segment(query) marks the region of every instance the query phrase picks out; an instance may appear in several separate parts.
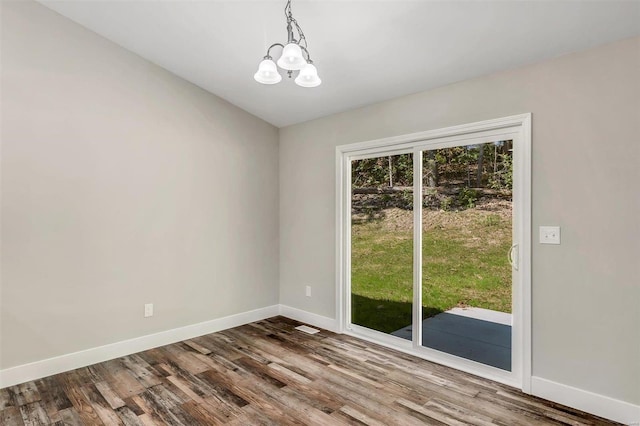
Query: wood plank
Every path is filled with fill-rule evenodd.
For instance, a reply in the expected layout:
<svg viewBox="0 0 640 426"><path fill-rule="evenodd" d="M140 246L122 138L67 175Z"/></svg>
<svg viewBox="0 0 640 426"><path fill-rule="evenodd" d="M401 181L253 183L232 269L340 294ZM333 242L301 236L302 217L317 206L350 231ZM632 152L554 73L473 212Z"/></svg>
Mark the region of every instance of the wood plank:
<svg viewBox="0 0 640 426"><path fill-rule="evenodd" d="M116 410L115 409L123 407L126 405L125 401L119 397L106 381L100 381L95 383L95 387L112 409Z"/></svg>
<svg viewBox="0 0 640 426"><path fill-rule="evenodd" d="M40 402L35 402L19 406L22 418L25 426L34 426L49 425L51 422L45 410Z"/></svg>
<svg viewBox="0 0 640 426"><path fill-rule="evenodd" d="M19 407L15 406L7 406L6 408L0 411L0 425L7 426L24 426L24 422Z"/></svg>
<svg viewBox="0 0 640 426"><path fill-rule="evenodd" d="M4 389L0 389L0 411L4 410L9 407L15 405L15 402L13 398L11 393L9 392L8 388L2 388Z"/></svg>
<svg viewBox="0 0 640 426"><path fill-rule="evenodd" d="M323 381L314 381L312 386L320 387L326 391L342 395L347 405L364 412L371 417L383 423L390 424L419 425L423 423L416 419L398 410L391 404L385 401L388 397L378 395L378 398L384 398L385 404L370 397L373 393L384 394L377 389L369 389L367 393L359 384L344 380L339 383L321 380Z"/></svg>
<svg viewBox="0 0 640 426"><path fill-rule="evenodd" d="M145 408L145 414L150 415L153 422L157 424L178 425L182 425L182 423L172 414L167 405L167 401L162 400L162 398L158 398L152 393L151 389L149 389L138 396L145 402L142 404Z"/></svg>
<svg viewBox="0 0 640 426"><path fill-rule="evenodd" d="M65 393L73 405L74 410L79 418L80 422L85 424L100 425L104 424L99 417L93 408L90 402L82 392L82 388L77 386L71 374L60 375L60 381Z"/></svg>
<svg viewBox="0 0 640 426"><path fill-rule="evenodd" d="M227 423L225 425L232 426L244 426L250 424L254 426L280 426L280 424L275 421L267 416L261 411L252 405L248 405L242 408L243 414Z"/></svg>
<svg viewBox="0 0 640 426"><path fill-rule="evenodd" d="M136 355L131 355L121 358L122 364L130 371L132 375L140 384L146 388L158 385L162 383L162 376L156 376L150 367L151 367L144 359Z"/></svg>
<svg viewBox="0 0 640 426"><path fill-rule="evenodd" d="M178 387L171 381L164 379L162 385L163 387L174 396L182 403L192 401L192 398L179 387Z"/></svg>
<svg viewBox="0 0 640 426"><path fill-rule="evenodd" d="M450 415L450 413L445 410L440 410L441 406L436 404L428 403L422 406L406 400L400 399L396 401L401 405L409 409L409 411L419 419L426 423L433 424L441 423L446 425L455 426L465 426L468 424Z"/></svg>
<svg viewBox="0 0 640 426"><path fill-rule="evenodd" d="M170 424L189 425L198 424L189 413L181 409L182 401L176 396L169 391L162 384L148 389L143 395L153 408L158 411L161 417Z"/></svg>
<svg viewBox="0 0 640 426"><path fill-rule="evenodd" d="M199 375L204 378L211 384L217 384L220 388L228 390L226 397L234 397L236 403L242 404L242 406L252 404L265 413L270 418L275 419L283 424L305 424L293 416L289 415L288 410L272 398L272 395L255 389L256 383L240 376L232 370L224 374L210 370Z"/></svg>
<svg viewBox="0 0 640 426"><path fill-rule="evenodd" d="M187 340L183 342L185 344L202 354L207 355L211 353L211 350L201 345L194 340L196 339L191 339L193 340Z"/></svg>
<svg viewBox="0 0 640 426"><path fill-rule="evenodd" d="M225 402L231 406L242 407L249 404L247 401L225 385L226 380L218 373L209 369L208 371L204 372L197 376L207 383L214 392L212 396L216 396L220 400Z"/></svg>
<svg viewBox="0 0 640 426"><path fill-rule="evenodd" d="M82 392L90 403L95 412L105 425L122 425L123 423L115 411L111 407L109 404L98 391L94 384L82 387Z"/></svg>
<svg viewBox="0 0 640 426"><path fill-rule="evenodd" d="M164 348L171 354L173 360L180 368L185 370L192 374L196 375L211 368L205 363L200 360L191 352L177 345L170 345Z"/></svg>
<svg viewBox="0 0 640 426"><path fill-rule="evenodd" d="M246 357L237 359L235 363L242 367L248 372L253 375L259 380L266 382L278 388L286 387L286 383L282 382L277 378L278 374L274 369L268 367L264 364L260 363L253 359Z"/></svg>
<svg viewBox="0 0 640 426"><path fill-rule="evenodd" d="M68 408L70 409L61 410L59 413L61 421L64 425L75 426L83 426L83 423L78 414L73 408Z"/></svg>
<svg viewBox="0 0 640 426"><path fill-rule="evenodd" d="M143 426L144 424L142 420L127 406L123 406L115 410L120 419L125 426Z"/></svg>
<svg viewBox="0 0 640 426"><path fill-rule="evenodd" d="M132 411L133 411L136 416L139 416L145 413L143 409L134 401L135 395L134 397L130 397L123 400L125 402L125 406Z"/></svg>
<svg viewBox="0 0 640 426"><path fill-rule="evenodd" d="M267 366L273 370L292 380L300 383L305 384L311 383L312 380L289 369L282 365L275 363L271 363Z"/></svg>
<svg viewBox="0 0 640 426"><path fill-rule="evenodd" d="M172 376L168 376L166 379L179 389L193 401L194 401L198 404L204 404L204 399L190 388L188 384L179 378Z"/></svg>
<svg viewBox="0 0 640 426"><path fill-rule="evenodd" d="M72 407L72 405L58 382L55 378L57 376L49 376L35 382L40 392L41 397L41 401L50 421L53 423L60 422L59 411L65 409Z"/></svg>
<svg viewBox="0 0 640 426"><path fill-rule="evenodd" d="M204 404L200 404L195 401L190 401L181 405L182 409L184 409L198 424L207 425L221 425L225 423L219 419L211 413L211 411L206 409Z"/></svg>
<svg viewBox="0 0 640 426"><path fill-rule="evenodd" d="M148 414L144 414L139 416L138 417L140 421L141 421L144 426L161 426L162 424L163 423L158 423Z"/></svg>
<svg viewBox="0 0 640 426"><path fill-rule="evenodd" d="M148 403L146 397L145 399L142 394L140 395L136 395L130 398L136 406L140 407L142 413L138 415L139 419L145 424L156 424L160 425L164 424L163 420L159 415L154 409L153 405Z"/></svg>
<svg viewBox="0 0 640 426"><path fill-rule="evenodd" d="M352 420L350 423L353 424L353 420L357 420L357 424L361 424L371 426L386 426L385 424L371 417L365 413L345 404L339 411L347 416Z"/></svg>
<svg viewBox="0 0 640 426"><path fill-rule="evenodd" d="M110 388L115 392L117 396L123 400L131 396L144 392L145 388L133 376L130 371L124 368L118 360L112 360L100 364L100 368L101 374L109 384Z"/></svg>
<svg viewBox="0 0 640 426"><path fill-rule="evenodd" d="M41 400L40 394L34 381L30 381L10 388L10 392L13 392L13 396L15 401L18 406L29 404Z"/></svg>
<svg viewBox="0 0 640 426"><path fill-rule="evenodd" d="M210 396L206 396L204 400L203 408L206 410L223 423L227 423L243 416L244 412L243 410L245 407L240 408L240 407L231 406L223 402L216 397Z"/></svg>

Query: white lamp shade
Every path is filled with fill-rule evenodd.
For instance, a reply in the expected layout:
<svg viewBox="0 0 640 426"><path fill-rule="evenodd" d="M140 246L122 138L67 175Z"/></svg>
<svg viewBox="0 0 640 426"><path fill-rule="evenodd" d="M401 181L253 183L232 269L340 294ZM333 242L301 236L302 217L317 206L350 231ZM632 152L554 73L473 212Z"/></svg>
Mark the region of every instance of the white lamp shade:
<svg viewBox="0 0 640 426"><path fill-rule="evenodd" d="M265 59L260 62L258 70L254 76L254 79L258 82L264 84L275 84L281 81L282 78L280 74L278 73L276 65L271 59Z"/></svg>
<svg viewBox="0 0 640 426"><path fill-rule="evenodd" d="M295 82L298 85L304 87L315 87L321 85L321 80L318 76L316 67L312 64L307 64L304 68L300 70L299 75L296 77Z"/></svg>
<svg viewBox="0 0 640 426"><path fill-rule="evenodd" d="M299 45L294 43L288 43L283 49L281 57L278 59L277 64L280 67L287 70L299 70L303 68L307 63L302 54L302 51Z"/></svg>

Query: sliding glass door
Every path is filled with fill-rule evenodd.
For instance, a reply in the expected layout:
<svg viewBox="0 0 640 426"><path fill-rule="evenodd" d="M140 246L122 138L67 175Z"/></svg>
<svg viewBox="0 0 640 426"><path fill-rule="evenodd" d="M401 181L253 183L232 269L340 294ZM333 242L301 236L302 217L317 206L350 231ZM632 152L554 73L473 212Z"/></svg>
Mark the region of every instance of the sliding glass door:
<svg viewBox="0 0 640 426"><path fill-rule="evenodd" d="M530 239L530 183L528 115L504 120L521 124L486 130L486 124L479 124L480 132L452 129L450 134L435 130L437 136L422 141L411 134L404 143L393 138L387 147L379 141L338 150L339 170L339 246L341 295L339 302L345 330L349 333L505 383L521 384L523 374L530 374L530 352L526 346L530 339L530 300L530 267L528 262Z"/></svg>
<svg viewBox="0 0 640 426"><path fill-rule="evenodd" d="M512 269L507 257L512 246L512 163L512 140L490 142L422 151L422 303L421 346L433 349L511 372L512 282Z"/></svg>
<svg viewBox="0 0 640 426"><path fill-rule="evenodd" d="M351 164L351 294L351 324L387 334L406 336L398 331L412 325L413 300L413 154L408 154L378 156L353 160Z"/></svg>

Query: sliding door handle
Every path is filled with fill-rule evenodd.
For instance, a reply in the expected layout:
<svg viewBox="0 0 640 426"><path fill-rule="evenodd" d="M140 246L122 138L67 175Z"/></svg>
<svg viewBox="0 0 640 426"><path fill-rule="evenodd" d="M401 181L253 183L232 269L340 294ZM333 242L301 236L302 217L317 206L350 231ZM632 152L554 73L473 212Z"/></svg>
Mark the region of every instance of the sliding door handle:
<svg viewBox="0 0 640 426"><path fill-rule="evenodd" d="M517 271L519 270L519 261L518 263L519 255L519 247L517 243L514 243L510 248L508 254L508 260L513 269ZM514 253L515 251L515 255L514 257Z"/></svg>

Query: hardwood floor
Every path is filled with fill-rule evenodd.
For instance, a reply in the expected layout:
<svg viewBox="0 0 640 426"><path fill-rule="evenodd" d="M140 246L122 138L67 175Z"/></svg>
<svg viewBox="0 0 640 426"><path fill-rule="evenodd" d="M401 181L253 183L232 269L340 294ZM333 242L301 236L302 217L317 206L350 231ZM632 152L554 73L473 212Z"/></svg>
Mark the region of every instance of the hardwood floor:
<svg viewBox="0 0 640 426"><path fill-rule="evenodd" d="M301 323L280 317L270 319L151 350L0 390L0 425L149 425L158 424L181 425L287 425L291 424L344 425L467 425L601 425L613 423L524 394L508 387L346 336L323 331L313 336L293 329Z"/></svg>

